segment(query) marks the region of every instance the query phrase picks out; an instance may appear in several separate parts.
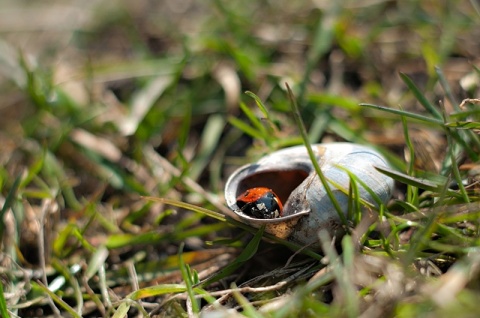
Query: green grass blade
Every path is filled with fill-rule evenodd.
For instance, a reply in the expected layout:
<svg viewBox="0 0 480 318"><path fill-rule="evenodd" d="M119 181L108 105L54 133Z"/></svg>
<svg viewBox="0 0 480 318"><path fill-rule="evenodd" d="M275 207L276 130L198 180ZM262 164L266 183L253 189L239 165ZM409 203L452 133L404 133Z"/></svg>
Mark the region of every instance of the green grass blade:
<svg viewBox="0 0 480 318"><path fill-rule="evenodd" d="M221 279L226 277L242 266L247 261L255 255L258 249L259 244L262 238L264 231L263 227L257 231L257 232L240 254L234 261L218 272L215 275L200 283L199 287L204 287L209 285L220 280Z"/></svg>
<svg viewBox="0 0 480 318"><path fill-rule="evenodd" d="M246 104L242 103L240 103L240 107L251 123L260 133L260 136L266 136L266 130L263 124L261 119L256 116L252 109L249 108Z"/></svg>
<svg viewBox="0 0 480 318"><path fill-rule="evenodd" d="M343 301L342 305L346 305L346 312L348 317L358 317L358 299L356 293L356 288L354 287L349 274L340 260L338 255L332 243L332 239L324 229L319 232L319 236L321 243L323 252L328 259L329 265L331 267L340 291L343 296ZM347 241L349 237L342 239L342 245L347 248L346 252L350 254L344 258L346 260L351 263L353 249Z"/></svg>
<svg viewBox="0 0 480 318"><path fill-rule="evenodd" d="M9 191L2 208L0 211L0 243L3 238L4 230L5 232L5 227L4 220L5 214L13 205L16 198L17 193L21 180L21 176L18 176L15 180L12 186Z"/></svg>
<svg viewBox="0 0 480 318"><path fill-rule="evenodd" d="M480 129L480 122L466 121L457 121L455 122L448 122L445 124L448 128L449 127L460 129Z"/></svg>
<svg viewBox="0 0 480 318"><path fill-rule="evenodd" d="M448 99L456 111L460 110L459 104L455 97L454 96L451 88L446 78L445 77L443 72L441 68L437 66L435 66L435 71L438 77L440 83Z"/></svg>
<svg viewBox="0 0 480 318"><path fill-rule="evenodd" d="M99 246L93 254L89 262L88 261L88 266L86 271L85 274L86 279L88 280L94 276L100 269L101 267L105 266L105 262L109 254L108 249L104 246Z"/></svg>
<svg viewBox="0 0 480 318"><path fill-rule="evenodd" d="M252 127L247 124L242 120L235 117L229 117L229 119L228 120L230 124L243 132L253 138L257 138L263 136L263 135L262 131L260 131Z"/></svg>
<svg viewBox="0 0 480 318"><path fill-rule="evenodd" d="M436 183L426 179L415 178L388 168L384 168L376 167L377 170L398 181L405 184L413 186L436 193L441 193L445 185L443 184ZM462 198L462 196L454 191L447 189L447 193L451 196L457 198Z"/></svg>
<svg viewBox="0 0 480 318"><path fill-rule="evenodd" d="M128 312L131 306L130 305L128 302L124 301L119 305L112 316L112 318L122 318L127 317Z"/></svg>
<svg viewBox="0 0 480 318"><path fill-rule="evenodd" d="M437 119L442 119L443 117L440 111L433 105L432 105L424 95L419 89L407 75L403 73L399 73L401 78L410 90L414 94L415 98L419 101L421 105L423 105L426 110Z"/></svg>
<svg viewBox="0 0 480 318"><path fill-rule="evenodd" d="M193 161L188 174L190 178L194 180L198 179L200 175L204 170L211 160L213 154L218 147L219 141L225 126L225 120L223 114L215 114L210 116L205 125L204 130L202 134L198 152Z"/></svg>
<svg viewBox="0 0 480 318"><path fill-rule="evenodd" d="M250 318L261 318L264 316L260 314L260 312L256 310L254 306L250 303L248 299L239 292L238 292L236 284L232 284L231 288L234 289L233 294L234 297L242 308L242 314Z"/></svg>
<svg viewBox="0 0 480 318"><path fill-rule="evenodd" d="M259 97L252 92L248 91L247 91L244 93L255 100L255 102L265 118L271 121L269 114L269 113L267 110L267 109Z"/></svg>
<svg viewBox="0 0 480 318"><path fill-rule="evenodd" d="M465 203L469 203L470 201L468 194L463 184L462 176L460 174L459 168L457 162L457 157L455 152L454 147L449 147L448 150L448 155L450 158L451 164L451 168L456 181L459 188L460 193L462 196ZM452 145L452 138L450 134L448 129L446 130L447 134L447 140L448 144Z"/></svg>
<svg viewBox="0 0 480 318"><path fill-rule="evenodd" d="M129 294L127 297L132 300L138 300L150 297L160 296L162 295L174 293L182 293L186 291L185 285L181 284L163 284L159 285L151 286L137 290Z"/></svg>
<svg viewBox="0 0 480 318"><path fill-rule="evenodd" d="M194 283L192 279L191 271L188 265L185 264L183 257L183 249L184 245L183 242L180 246L178 254L178 259L180 271L184 282L186 286L186 288L187 294L190 300L192 305L192 310L196 315L199 311L199 304L196 298L195 299L195 294L193 290L193 285Z"/></svg>
<svg viewBox="0 0 480 318"><path fill-rule="evenodd" d="M79 318L81 317L72 307L61 298L53 292L47 287L40 282L38 280L37 283L41 290L42 290L57 304L62 308L67 311L67 313L71 315L72 317Z"/></svg>
<svg viewBox="0 0 480 318"><path fill-rule="evenodd" d="M348 214L348 220L353 220L354 224L358 224L360 222L361 218L361 212L360 195L358 186L354 178L350 177L350 183L348 197L348 211L347 216Z"/></svg>
<svg viewBox="0 0 480 318"><path fill-rule="evenodd" d="M230 211L228 216L223 214L206 209L190 204L175 200L153 197L142 197L145 199L152 201L160 202L174 206L180 207L192 211L203 214L228 223L236 227L255 234L259 230L235 219L236 217L232 211ZM304 254L319 260L322 258L319 254L310 249L293 242L283 239L278 238L273 235L264 232L264 236L271 241L281 244L293 250L301 251ZM139 241L139 237L128 234L123 234L121 235L110 235L108 242L107 247L112 248L126 245L132 240ZM157 232L150 235L160 236Z"/></svg>
<svg viewBox="0 0 480 318"><path fill-rule="evenodd" d="M414 166L415 162L415 150L412 142L410 138L407 122L405 117L401 116L405 142L408 148L409 152L408 167L407 174L413 177L415 176ZM407 185L407 202L411 203L415 205L417 204L418 196L418 190L415 186Z"/></svg>
<svg viewBox="0 0 480 318"><path fill-rule="evenodd" d="M3 282L0 281L0 315L1 317L10 318L10 314L9 314L7 305L5 297L4 298Z"/></svg>
<svg viewBox="0 0 480 318"><path fill-rule="evenodd" d="M371 204L360 198L359 194L357 193L358 191L358 185L360 185L367 191L378 206L380 206L384 204L380 198L363 180L359 178L347 168L339 165L335 165L335 167L346 172L349 176L350 180L352 180L352 182L357 189L356 191L352 191L352 194L355 195L359 202L365 206L370 206ZM336 185L336 188L345 193L343 189L340 188L342 187Z"/></svg>
<svg viewBox="0 0 480 318"><path fill-rule="evenodd" d="M431 214L427 219L423 226L418 229L410 240L410 245L406 254L402 260L403 264L412 264L413 260L418 257L420 251L430 242L431 236L438 224L436 221L436 214Z"/></svg>
<svg viewBox="0 0 480 318"><path fill-rule="evenodd" d="M360 106L370 108L387 112L394 114L403 116L418 120L427 123L439 125L443 126L444 124L443 120L438 119L425 116L409 112L403 110L395 109L388 107L365 103L361 103Z"/></svg>
<svg viewBox="0 0 480 318"><path fill-rule="evenodd" d="M309 142L309 138L302 120L297 102L288 84L286 84L289 99L290 99L292 109L292 113L294 118L303 140L305 146L309 155L309 157L320 179L322 184L326 191L328 196L335 208L342 223L346 225L347 221L345 216L328 183L328 181L323 174L317 160L316 159L311 146Z"/></svg>
<svg viewBox="0 0 480 318"><path fill-rule="evenodd" d="M347 312L350 317L358 317L359 309L359 305L358 296L355 288L352 282L353 281L352 277L354 272L355 250L353 241L351 236L347 235L342 238L342 249L343 267L344 273L342 276L343 283L342 283L345 295L345 299L347 306Z"/></svg>

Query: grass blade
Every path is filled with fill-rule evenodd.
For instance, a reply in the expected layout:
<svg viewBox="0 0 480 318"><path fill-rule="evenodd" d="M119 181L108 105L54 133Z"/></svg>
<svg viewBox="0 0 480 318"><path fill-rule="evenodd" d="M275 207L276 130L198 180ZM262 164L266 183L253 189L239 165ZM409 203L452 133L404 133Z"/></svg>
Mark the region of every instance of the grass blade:
<svg viewBox="0 0 480 318"><path fill-rule="evenodd" d="M108 250L105 246L101 246L96 249L96 250L88 263L88 266L86 271L85 276L88 280L94 276L100 269L101 267L105 266L105 262L109 254Z"/></svg>
<svg viewBox="0 0 480 318"><path fill-rule="evenodd" d="M405 184L413 186L436 193L442 193L445 186L446 185L442 184L436 183L426 179L422 179L414 177L386 168L376 167L377 170L398 181ZM458 198L462 198L462 196L454 191L447 189L446 193L453 197Z"/></svg>
<svg viewBox="0 0 480 318"><path fill-rule="evenodd" d="M421 105L423 105L426 110L437 119L442 119L443 117L439 110L433 105L432 105L424 95L414 83L406 74L402 73L399 74L401 78L410 90L414 94L415 98L419 101Z"/></svg>
<svg viewBox="0 0 480 318"><path fill-rule="evenodd" d="M408 167L407 174L411 176L415 176L414 166L415 162L415 150L409 134L407 122L405 117L401 116L405 142L408 148L409 152ZM407 202L417 206L418 196L418 190L415 186L407 185Z"/></svg>
<svg viewBox="0 0 480 318"><path fill-rule="evenodd" d="M448 99L456 111L460 110L459 104L455 97L454 96L450 86L444 75L444 74L441 68L437 66L435 66L435 71L438 77L440 83Z"/></svg>
<svg viewBox="0 0 480 318"><path fill-rule="evenodd" d="M1 317L10 318L10 314L9 314L6 301L4 295L3 286L3 282L0 281L0 315Z"/></svg>
<svg viewBox="0 0 480 318"><path fill-rule="evenodd" d="M239 304L242 308L242 313L246 316L252 318L261 318L263 317L255 308L249 301L246 297L241 294L237 289L237 286L234 284L232 284L231 289L233 289L233 295Z"/></svg>
<svg viewBox="0 0 480 318"><path fill-rule="evenodd" d="M38 286L57 304L62 308L68 312L72 317L79 318L81 317L76 311L61 298L53 292L47 287L41 283L42 282L37 281Z"/></svg>
<svg viewBox="0 0 480 318"><path fill-rule="evenodd" d="M117 308L112 318L122 318L127 317L128 312L130 308L130 304L129 304L126 302L122 302Z"/></svg>
<svg viewBox="0 0 480 318"><path fill-rule="evenodd" d="M468 194L463 184L462 176L460 174L459 168L457 162L457 156L454 147L449 147L448 152L449 158L450 156L451 168L456 181L459 188L460 193L462 196L465 203L469 203L470 201ZM452 137L449 129L446 130L447 134L447 140L449 145L452 145Z"/></svg>
<svg viewBox="0 0 480 318"><path fill-rule="evenodd" d="M466 121L458 121L456 122L448 122L445 124L447 127L451 127L459 129L480 129L480 122Z"/></svg>
<svg viewBox="0 0 480 318"><path fill-rule="evenodd" d="M192 279L191 271L190 267L186 264L185 263L183 257L183 252L184 244L183 242L180 246L179 250L178 257L179 266L183 280L186 286L186 291L192 305L192 307L193 313L197 314L199 311L199 304L197 300L195 298L195 294L192 286L196 283Z"/></svg>
<svg viewBox="0 0 480 318"><path fill-rule="evenodd" d="M259 244L262 238L264 231L261 227L252 239L242 251L238 257L230 264L208 279L198 285L202 288L220 280L221 279L231 274L236 270L241 267L244 263L256 254Z"/></svg>
<svg viewBox="0 0 480 318"><path fill-rule="evenodd" d="M254 234L258 232L258 229L252 227L236 219L237 218L231 210L228 216L184 202L162 198L150 197L142 197L145 199L152 201L160 202L174 206L180 207L192 211L203 214L228 223L236 227ZM308 255L314 259L320 260L322 257L317 253L310 249L293 242L283 239L277 237L268 233L264 233L264 236L269 240L283 245L292 250L301 251L302 254ZM111 245L107 244L107 247L111 248L125 245L131 240L140 241L139 239L129 234L115 236L111 234L110 238L114 237L115 238L108 241ZM160 236L157 232L150 234Z"/></svg>
<svg viewBox="0 0 480 318"><path fill-rule="evenodd" d="M21 179L20 175L15 180L11 188L8 193L3 206L0 212L0 244L5 230L5 226L4 221L5 213L11 208L14 203Z"/></svg>
<svg viewBox="0 0 480 318"><path fill-rule="evenodd" d="M443 120L433 118L401 110L388 107L365 103L361 103L360 106L370 108L387 112L394 114L403 116L422 121L423 122L439 125L443 126L444 124Z"/></svg>
<svg viewBox="0 0 480 318"><path fill-rule="evenodd" d="M126 298L133 300L138 300L146 298L151 297L174 293L181 293L186 291L185 285L179 284L163 284L161 285L151 286L137 290L129 294Z"/></svg>
<svg viewBox="0 0 480 318"><path fill-rule="evenodd" d="M343 301L346 308L347 317L358 317L358 301L356 293L356 289L353 285L352 281L348 272L340 260L338 255L332 243L332 239L325 230L321 230L319 233L320 240L322 244L322 249L327 258L341 292L344 297ZM345 236L341 245L347 248L346 252L351 255L345 255L343 259L351 265L351 260L353 256L353 244L352 244L346 240L351 239L349 236Z"/></svg>
<svg viewBox="0 0 480 318"><path fill-rule="evenodd" d="M200 207L187 203L176 200L174 200L163 198L145 196L141 198L143 198L147 200L152 201L163 203L182 208L192 211L197 212L216 219L225 222L226 220L225 215L222 214L217 212Z"/></svg>
<svg viewBox="0 0 480 318"><path fill-rule="evenodd" d="M262 113L265 118L270 121L271 120L268 112L267 109L259 97L252 92L248 91L246 91L245 94L254 99L258 107Z"/></svg>
<svg viewBox="0 0 480 318"><path fill-rule="evenodd" d="M225 126L225 120L223 115L215 114L210 116L205 125L204 131L203 131L200 144L199 149L194 161L192 163L188 174L191 179L196 180L204 170L209 163L213 154L218 147L219 140L223 130Z"/></svg>
<svg viewBox="0 0 480 318"><path fill-rule="evenodd" d="M344 225L348 224L346 218L328 183L328 181L323 174L317 160L316 159L311 146L309 142L309 138L302 120L297 102L288 84L286 84L287 89L289 98L291 103L292 111L294 118L303 140L305 146L309 155L309 157L320 179L322 184L326 191L328 196L335 208L341 221Z"/></svg>

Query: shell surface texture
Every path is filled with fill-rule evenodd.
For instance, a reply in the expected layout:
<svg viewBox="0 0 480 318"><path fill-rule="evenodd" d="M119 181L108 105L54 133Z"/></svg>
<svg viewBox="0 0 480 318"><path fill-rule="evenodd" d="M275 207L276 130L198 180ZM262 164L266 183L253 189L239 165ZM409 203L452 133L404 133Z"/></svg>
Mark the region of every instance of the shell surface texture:
<svg viewBox="0 0 480 318"><path fill-rule="evenodd" d="M332 236L340 237L344 231L342 220L330 199L309 157L305 146L295 146L274 152L253 163L238 168L228 179L225 186L225 195L226 203L233 212L236 219L249 225L258 228L265 225L267 233L316 249L320 247L318 232L324 228ZM347 171L353 174L367 186L357 185L360 198L378 207L375 196L385 203L390 199L394 185L393 179L379 172L376 167L385 168L389 167L385 158L371 147L349 143L312 144L312 149L333 194L340 206L343 213L347 218L349 202L348 192L351 181ZM373 191L374 197L368 190Z"/></svg>

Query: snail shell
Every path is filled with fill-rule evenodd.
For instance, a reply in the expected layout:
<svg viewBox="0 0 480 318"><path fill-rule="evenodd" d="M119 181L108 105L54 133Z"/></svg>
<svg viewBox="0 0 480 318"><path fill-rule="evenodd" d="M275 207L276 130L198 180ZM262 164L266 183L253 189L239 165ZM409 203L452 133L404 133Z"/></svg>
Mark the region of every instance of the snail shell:
<svg viewBox="0 0 480 318"><path fill-rule="evenodd" d="M322 229L327 230L331 236L340 236L343 232L342 222L310 160L305 146L296 146L274 152L262 158L255 163L245 165L236 170L229 178L225 186L225 195L226 203L239 220L251 226L258 228L265 224L267 232L281 238L286 238L302 245L308 245L314 249L320 247L318 232ZM312 144L313 152L326 179L339 185L339 189L332 185L330 187L345 216L347 216L349 198L341 189L349 190L350 178L347 173L339 167L343 167L355 175L367 185L383 202L387 202L392 195L394 180L378 171L374 167L389 167L385 158L372 148L361 145L349 143ZM278 218L268 219L259 219L253 217L241 210L237 204L238 198L249 189L254 189L260 187L271 189L283 204L283 210ZM368 191L358 183L359 197L375 205L375 201Z"/></svg>

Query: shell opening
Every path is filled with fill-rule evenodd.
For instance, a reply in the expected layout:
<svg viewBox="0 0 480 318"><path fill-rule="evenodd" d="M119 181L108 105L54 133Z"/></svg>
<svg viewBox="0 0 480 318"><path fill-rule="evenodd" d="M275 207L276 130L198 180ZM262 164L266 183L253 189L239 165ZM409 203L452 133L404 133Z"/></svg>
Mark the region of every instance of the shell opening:
<svg viewBox="0 0 480 318"><path fill-rule="evenodd" d="M308 176L308 171L300 169L285 170L281 170L272 170L264 171L252 174L239 181L236 191L236 197L243 193L247 190L256 187L266 187L272 189L278 196L282 203L285 203L292 191L300 185Z"/></svg>

